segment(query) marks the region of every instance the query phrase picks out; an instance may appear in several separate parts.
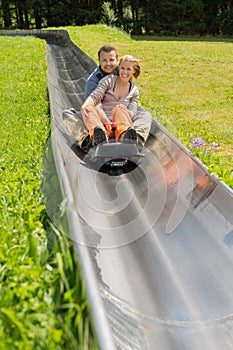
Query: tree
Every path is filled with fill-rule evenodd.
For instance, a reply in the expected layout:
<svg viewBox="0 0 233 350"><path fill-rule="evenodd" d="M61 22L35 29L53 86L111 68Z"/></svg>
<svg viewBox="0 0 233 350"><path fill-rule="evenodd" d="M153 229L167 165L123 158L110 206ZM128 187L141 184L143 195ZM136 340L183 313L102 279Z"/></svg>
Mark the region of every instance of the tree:
<svg viewBox="0 0 233 350"><path fill-rule="evenodd" d="M17 28L23 29L25 28L24 11L24 6L23 1L17 0L15 0L15 8L17 24Z"/></svg>
<svg viewBox="0 0 233 350"><path fill-rule="evenodd" d="M219 16L220 28L223 35L233 35L233 1L231 0L225 0L227 1L222 1L220 5L220 14Z"/></svg>
<svg viewBox="0 0 233 350"><path fill-rule="evenodd" d="M3 19L4 27L6 27L7 28L12 26L11 16L10 11L10 7L9 0L2 0L2 4L1 4L3 15Z"/></svg>
<svg viewBox="0 0 233 350"><path fill-rule="evenodd" d="M42 0L31 0L32 18L34 17L35 21L36 30L37 29L41 29L43 24L43 15L44 1Z"/></svg>
<svg viewBox="0 0 233 350"><path fill-rule="evenodd" d="M214 34L219 34L219 24L218 20L219 4L219 0L203 0L204 21L203 32L202 34L211 34L216 35Z"/></svg>
<svg viewBox="0 0 233 350"><path fill-rule="evenodd" d="M94 24L98 23L101 19L101 13L103 1L102 0L98 0L94 1L95 0L81 1L79 0L77 3L77 10L75 14L74 20L76 25Z"/></svg>
<svg viewBox="0 0 233 350"><path fill-rule="evenodd" d="M144 16L140 16L141 10L141 6L143 9L143 1L137 0L129 0L127 3L131 11L131 15L132 23L131 27L134 34L142 34L143 25L143 21L142 17Z"/></svg>
<svg viewBox="0 0 233 350"><path fill-rule="evenodd" d="M46 26L52 26L56 27L76 24L77 25L93 24L97 23L102 19L105 23L118 26L130 33L139 34L145 33L149 34L170 35L189 34L212 35L222 34L229 35L233 35L233 0L129 0L0 0L0 9L1 23L7 28L13 26L20 28L31 28L35 27L39 29Z"/></svg>
<svg viewBox="0 0 233 350"><path fill-rule="evenodd" d="M106 25L113 26L115 25L117 20L117 16L115 14L114 10L110 7L110 3L106 2L104 2L102 6L102 10L101 19Z"/></svg>
<svg viewBox="0 0 233 350"><path fill-rule="evenodd" d="M121 23L122 25L123 21L123 0L117 0L117 16L120 24Z"/></svg>

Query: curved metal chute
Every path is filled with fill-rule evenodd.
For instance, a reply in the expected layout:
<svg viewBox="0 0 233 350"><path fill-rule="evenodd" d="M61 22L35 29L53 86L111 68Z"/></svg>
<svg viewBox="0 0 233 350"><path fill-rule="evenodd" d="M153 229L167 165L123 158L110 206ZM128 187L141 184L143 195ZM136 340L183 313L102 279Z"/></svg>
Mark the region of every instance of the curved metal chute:
<svg viewBox="0 0 233 350"><path fill-rule="evenodd" d="M83 267L89 301L91 305L100 348L108 350L117 349L204 350L231 350L233 342L233 280L232 276L233 260L233 193L231 189L208 173L207 169L194 157L165 129L153 119L149 138L143 150L145 155L138 166L126 172L105 172L96 170L86 165L84 155L75 145L75 141L68 134L61 118L62 112L65 108L72 107L79 108L84 98L84 87L86 79L96 66L95 62L91 59L71 41L66 31L49 32L38 32L36 36L41 35L47 42L48 83L53 127L52 143L61 185L64 194L67 219L66 233L74 241L80 261Z"/></svg>

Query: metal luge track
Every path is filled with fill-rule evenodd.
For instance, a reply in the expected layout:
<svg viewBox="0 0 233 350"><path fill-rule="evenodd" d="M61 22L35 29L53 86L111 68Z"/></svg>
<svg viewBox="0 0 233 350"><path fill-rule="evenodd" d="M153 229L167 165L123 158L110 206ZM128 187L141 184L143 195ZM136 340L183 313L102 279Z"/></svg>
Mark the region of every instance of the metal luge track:
<svg viewBox="0 0 233 350"><path fill-rule="evenodd" d="M79 108L82 103L85 81L95 66L94 62L70 40L67 33L58 31L45 33L39 31L33 35L43 37L47 42L48 83L53 126L52 143L61 185L66 201L66 214L69 222L66 232L74 241L79 259L83 267L89 301L91 305L100 349L201 350L231 350L233 342L233 280L232 276L233 262L233 193L227 186L208 174L204 166L197 160L165 129L154 120L149 138L144 150L145 156L137 168L121 173L108 173L94 170L83 163L83 154L76 146L64 127L61 117L63 109L70 107Z"/></svg>

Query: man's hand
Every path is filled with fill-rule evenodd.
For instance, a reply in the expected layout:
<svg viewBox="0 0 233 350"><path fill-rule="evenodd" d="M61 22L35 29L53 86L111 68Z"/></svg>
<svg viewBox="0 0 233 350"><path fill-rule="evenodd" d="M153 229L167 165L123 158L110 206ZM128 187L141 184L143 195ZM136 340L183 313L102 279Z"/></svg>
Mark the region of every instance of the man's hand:
<svg viewBox="0 0 233 350"><path fill-rule="evenodd" d="M81 107L81 111L87 110L85 111L89 112L90 110L90 108L94 106L93 102L91 98L87 98L84 102L82 106Z"/></svg>

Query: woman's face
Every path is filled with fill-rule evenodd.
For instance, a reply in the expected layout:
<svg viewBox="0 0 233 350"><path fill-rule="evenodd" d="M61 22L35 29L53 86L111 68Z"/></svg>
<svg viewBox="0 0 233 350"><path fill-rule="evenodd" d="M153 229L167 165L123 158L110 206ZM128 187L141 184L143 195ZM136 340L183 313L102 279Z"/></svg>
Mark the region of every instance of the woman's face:
<svg viewBox="0 0 233 350"><path fill-rule="evenodd" d="M131 80L133 76L134 72L133 62L131 62L127 60L123 60L120 62L119 69L119 76L123 81L127 81L127 82Z"/></svg>

